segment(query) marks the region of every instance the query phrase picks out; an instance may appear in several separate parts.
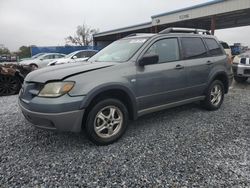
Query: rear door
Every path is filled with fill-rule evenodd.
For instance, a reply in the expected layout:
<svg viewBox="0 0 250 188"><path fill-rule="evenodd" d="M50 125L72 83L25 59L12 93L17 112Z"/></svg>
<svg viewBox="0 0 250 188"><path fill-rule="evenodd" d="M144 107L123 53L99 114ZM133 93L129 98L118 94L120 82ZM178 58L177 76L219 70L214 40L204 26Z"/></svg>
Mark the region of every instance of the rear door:
<svg viewBox="0 0 250 188"><path fill-rule="evenodd" d="M187 71L188 84L187 93L187 98L191 98L203 95L203 92L206 86L208 80L209 74L212 64L211 59L208 55L207 49L202 38L200 37L181 37L181 44L183 60Z"/></svg>
<svg viewBox="0 0 250 188"><path fill-rule="evenodd" d="M146 109L177 101L185 98L185 89L187 86L187 78L186 71L180 56L178 38L164 38L154 42L145 50L143 54L155 54L159 55L159 60L157 64L153 64L144 66L143 67L139 66L137 67L136 92L137 99L139 106L139 110Z"/></svg>

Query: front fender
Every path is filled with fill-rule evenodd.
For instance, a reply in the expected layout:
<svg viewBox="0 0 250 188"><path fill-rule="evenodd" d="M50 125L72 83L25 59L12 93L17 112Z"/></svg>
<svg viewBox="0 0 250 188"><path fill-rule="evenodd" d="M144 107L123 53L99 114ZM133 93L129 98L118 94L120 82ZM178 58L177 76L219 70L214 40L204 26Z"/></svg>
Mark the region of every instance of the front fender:
<svg viewBox="0 0 250 188"><path fill-rule="evenodd" d="M96 87L90 91L88 93L84 98L84 99L80 105L80 108L83 109L87 108L97 95L98 95L104 92L112 90L118 90L122 91L127 94L131 103L133 118L134 119L138 118L137 117L137 104L135 95L131 88L128 87L128 86L116 83L108 83L106 84L100 85Z"/></svg>

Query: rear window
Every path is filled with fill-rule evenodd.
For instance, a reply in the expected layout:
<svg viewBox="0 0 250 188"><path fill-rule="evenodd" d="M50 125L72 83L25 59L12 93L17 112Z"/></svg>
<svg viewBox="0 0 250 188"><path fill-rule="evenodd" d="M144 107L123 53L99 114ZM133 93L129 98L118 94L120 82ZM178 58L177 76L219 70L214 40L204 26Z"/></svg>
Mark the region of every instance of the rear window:
<svg viewBox="0 0 250 188"><path fill-rule="evenodd" d="M206 43L209 50L210 55L215 56L219 55L223 55L223 52L216 40L212 39L205 38L204 41L205 39L205 43Z"/></svg>
<svg viewBox="0 0 250 188"><path fill-rule="evenodd" d="M188 59L199 58L207 57L207 52L204 44L201 38L195 38L191 37L189 38L181 38L181 42L182 46L184 59Z"/></svg>
<svg viewBox="0 0 250 188"><path fill-rule="evenodd" d="M221 42L221 46L222 45L224 49L230 49L229 45L227 43L223 42Z"/></svg>

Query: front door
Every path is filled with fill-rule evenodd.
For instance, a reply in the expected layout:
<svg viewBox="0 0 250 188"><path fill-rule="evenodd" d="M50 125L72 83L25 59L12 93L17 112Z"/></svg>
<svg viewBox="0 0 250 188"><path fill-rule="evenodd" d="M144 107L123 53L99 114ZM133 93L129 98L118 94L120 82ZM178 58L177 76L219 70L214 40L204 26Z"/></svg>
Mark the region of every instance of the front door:
<svg viewBox="0 0 250 188"><path fill-rule="evenodd" d="M177 38L167 38L165 39L161 39L153 43L147 50L144 54L155 54L159 55L159 60L157 64L153 64L144 66L137 66L137 73L136 86L137 90L136 93L138 104L138 110L148 109L152 107L155 107L173 102L178 101L185 98L185 90L187 86L187 75L185 66L181 60L180 61L180 56L178 40Z"/></svg>

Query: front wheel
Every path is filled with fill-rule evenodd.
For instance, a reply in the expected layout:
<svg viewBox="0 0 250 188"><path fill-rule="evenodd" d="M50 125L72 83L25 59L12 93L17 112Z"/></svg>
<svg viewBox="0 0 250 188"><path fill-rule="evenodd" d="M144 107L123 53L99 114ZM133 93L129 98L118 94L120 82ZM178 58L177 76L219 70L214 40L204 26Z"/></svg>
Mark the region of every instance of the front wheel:
<svg viewBox="0 0 250 188"><path fill-rule="evenodd" d="M204 101L202 101L203 106L208 110L215 110L219 109L222 103L223 103L224 97L224 87L223 83L219 80L214 80L210 85L206 93L206 96Z"/></svg>
<svg viewBox="0 0 250 188"><path fill-rule="evenodd" d="M112 143L119 139L122 136L126 129L127 125L128 117L128 113L126 108L124 104L118 100L116 99L104 99L92 107L88 113L86 122L85 127L86 132L91 141L98 145L107 145Z"/></svg>
<svg viewBox="0 0 250 188"><path fill-rule="evenodd" d="M31 70L35 70L38 69L38 65L32 63L33 64L28 65L33 69Z"/></svg>

